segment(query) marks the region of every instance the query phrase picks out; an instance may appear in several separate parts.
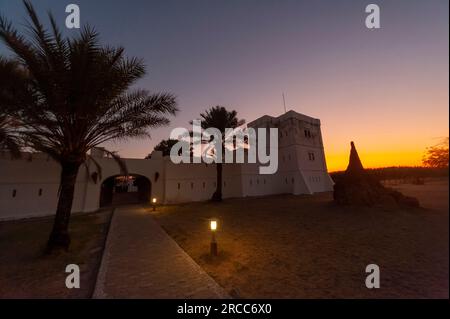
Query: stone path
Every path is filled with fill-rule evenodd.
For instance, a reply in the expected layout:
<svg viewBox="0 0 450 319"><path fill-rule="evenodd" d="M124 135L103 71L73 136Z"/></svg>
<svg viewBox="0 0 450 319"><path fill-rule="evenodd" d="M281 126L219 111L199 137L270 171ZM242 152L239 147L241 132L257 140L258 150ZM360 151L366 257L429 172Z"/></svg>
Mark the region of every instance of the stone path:
<svg viewBox="0 0 450 319"><path fill-rule="evenodd" d="M214 298L229 298L224 290L199 266L195 263L161 227L145 209L139 206L126 206L115 210L111 224L101 265L98 276L93 298L168 298L181 299Z"/></svg>

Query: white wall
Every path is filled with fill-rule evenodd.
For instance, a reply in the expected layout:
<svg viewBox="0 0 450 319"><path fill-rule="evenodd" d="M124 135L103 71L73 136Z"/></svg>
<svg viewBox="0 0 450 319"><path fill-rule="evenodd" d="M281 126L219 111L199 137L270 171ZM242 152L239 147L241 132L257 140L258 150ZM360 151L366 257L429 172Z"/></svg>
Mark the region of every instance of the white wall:
<svg viewBox="0 0 450 319"><path fill-rule="evenodd" d="M332 190L333 184L327 172L319 120L294 112L290 111L277 118L264 116L249 124L250 127L275 127L279 128L278 145L278 171L272 175L259 175L259 163L247 164L223 164L223 197L226 198L289 193L294 194L308 194ZM6 153L0 153L0 219L12 219L55 214L56 208L60 169L59 165L44 154L24 154L23 159L13 160ZM176 203L209 200L216 188L216 164L173 164L168 156L163 158L160 152L154 152L151 159L123 159L127 165L129 174L143 175L151 181L151 197L156 197L161 203ZM104 157L101 150L96 150L93 155L102 167L101 179L94 183L83 166L78 174L72 212L96 211L99 207L101 185L103 181L112 176L121 175L119 167L113 159ZM304 129L311 131L311 137L305 137ZM90 167L91 173L97 170L91 162ZM314 161L310 158L309 153L314 153ZM160 174L157 181L155 177L156 173ZM16 196L12 197L15 189Z"/></svg>
<svg viewBox="0 0 450 319"><path fill-rule="evenodd" d="M57 204L60 173L60 165L45 155L38 153L34 154L24 153L21 159L13 160L4 152L0 157L0 220L51 215L55 213ZM100 192L102 182L109 177L122 174L115 160L108 158L95 158L102 168L101 180L94 183L84 166L81 166L77 177L72 212L87 212L94 211L99 208ZM164 199L164 167L163 158L157 154L153 159L124 159L129 174L135 174L147 177L151 183L151 196ZM97 170L92 162L89 166L91 174ZM155 178L156 171L160 174L157 182ZM15 196L12 195L15 189Z"/></svg>
<svg viewBox="0 0 450 319"><path fill-rule="evenodd" d="M174 203L210 200L216 188L216 164L202 164L187 163L173 164L168 157L165 162L165 169L166 173L165 178L165 203ZM236 164L223 164L223 198L241 197L241 186L240 167Z"/></svg>
<svg viewBox="0 0 450 319"><path fill-rule="evenodd" d="M17 218L46 215L55 211L57 194L59 185L59 174L60 170L57 164L41 154L31 157L27 156L21 160L11 160L8 154L0 154L0 219L11 217ZM39 197L39 190L43 191ZM15 191L15 196L12 195Z"/></svg>

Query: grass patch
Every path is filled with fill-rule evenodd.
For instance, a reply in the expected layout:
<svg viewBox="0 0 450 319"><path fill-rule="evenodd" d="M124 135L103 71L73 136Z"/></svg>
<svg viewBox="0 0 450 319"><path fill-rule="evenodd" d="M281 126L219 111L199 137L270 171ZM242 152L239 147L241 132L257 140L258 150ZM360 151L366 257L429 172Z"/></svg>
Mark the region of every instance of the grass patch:
<svg viewBox="0 0 450 319"><path fill-rule="evenodd" d="M39 218L27 220L0 222L0 283L0 298L90 298L94 288L98 267L101 257L108 225L111 215L111 210L100 210L99 212L86 214L74 214L71 219L70 230L72 241L69 251L48 255L44 254L46 244L53 222L53 217ZM65 285L65 267L69 264L76 264L80 266L81 276L81 289L67 289Z"/></svg>

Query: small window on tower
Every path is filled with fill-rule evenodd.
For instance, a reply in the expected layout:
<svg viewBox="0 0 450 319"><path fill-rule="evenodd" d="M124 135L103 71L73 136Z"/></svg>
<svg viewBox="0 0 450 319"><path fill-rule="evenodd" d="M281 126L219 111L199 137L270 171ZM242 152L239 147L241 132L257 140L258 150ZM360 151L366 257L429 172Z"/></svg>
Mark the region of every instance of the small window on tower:
<svg viewBox="0 0 450 319"><path fill-rule="evenodd" d="M305 137L308 138L312 138L312 135L310 130L309 129L305 129L304 132Z"/></svg>

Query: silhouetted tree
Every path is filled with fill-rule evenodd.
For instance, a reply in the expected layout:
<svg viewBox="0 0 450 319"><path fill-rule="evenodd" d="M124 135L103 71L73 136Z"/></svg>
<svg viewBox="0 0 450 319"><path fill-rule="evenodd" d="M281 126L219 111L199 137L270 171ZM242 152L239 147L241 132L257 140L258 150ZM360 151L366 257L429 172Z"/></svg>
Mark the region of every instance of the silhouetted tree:
<svg viewBox="0 0 450 319"><path fill-rule="evenodd" d="M201 120L201 125L203 129L211 128L215 128L219 130L222 134L222 156L225 152L225 128L236 128L244 124L246 120L238 119L237 117L237 113L235 110L229 111L223 106L216 106L211 108L200 114ZM222 201L222 185L223 163L216 163L217 179L216 187L216 191L213 193L212 200L217 201Z"/></svg>
<svg viewBox="0 0 450 319"><path fill-rule="evenodd" d="M427 148L426 152L422 161L423 165L427 167L440 168L448 168L449 164L449 138L447 137L440 143L434 146Z"/></svg>
<svg viewBox="0 0 450 319"><path fill-rule="evenodd" d="M15 116L11 116L14 110L7 110L8 105L4 103L0 105L0 151L5 150L11 153L12 157L16 158L20 157L20 153L22 142L17 131L18 121ZM0 95L12 97L19 88L20 91L20 84L23 83L23 79L25 76L24 72L20 69L17 62L8 60L0 56L0 69L1 73L0 82Z"/></svg>
<svg viewBox="0 0 450 319"><path fill-rule="evenodd" d="M61 173L59 195L53 228L48 243L49 248L62 247L67 249L70 243L68 230L76 179L80 167L86 160L88 151L106 141L148 136L148 129L169 124L168 115L175 115L177 110L174 96L166 93L151 94L142 90L129 91L130 87L145 74L145 67L141 59L125 57L123 47L116 48L100 45L98 33L88 26L84 27L77 36L71 38L63 37L57 26L53 16L49 14L51 29L46 29L40 21L30 1L23 1L30 20L29 26L30 34L29 38L20 34L4 16L0 17L0 38L11 50L27 76L10 79L16 83L16 91L0 95L0 104L17 114L21 121L20 132L29 146L34 149L48 154L61 165ZM2 69L0 75L2 81L12 73Z"/></svg>
<svg viewBox="0 0 450 319"><path fill-rule="evenodd" d="M168 140L163 140L154 147L154 151L161 151L163 156L169 156L171 148L177 143L180 141L173 139L166 139ZM151 158L151 154L150 154L145 158Z"/></svg>
<svg viewBox="0 0 450 319"><path fill-rule="evenodd" d="M13 119L7 115L0 113L0 151L5 150L11 153L12 157L16 158L20 157L21 143L20 137L16 134L15 130L14 119Z"/></svg>

